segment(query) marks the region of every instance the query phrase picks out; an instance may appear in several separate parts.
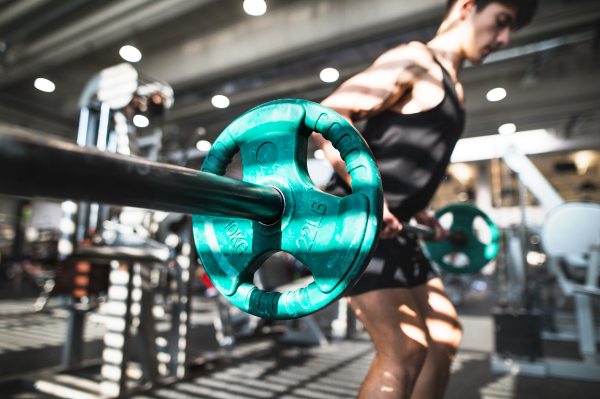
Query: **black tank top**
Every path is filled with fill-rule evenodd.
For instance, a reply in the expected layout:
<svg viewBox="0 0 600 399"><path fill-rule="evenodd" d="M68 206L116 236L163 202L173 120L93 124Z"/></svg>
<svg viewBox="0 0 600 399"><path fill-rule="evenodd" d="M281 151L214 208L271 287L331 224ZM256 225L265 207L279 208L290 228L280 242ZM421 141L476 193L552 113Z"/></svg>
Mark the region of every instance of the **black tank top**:
<svg viewBox="0 0 600 399"><path fill-rule="evenodd" d="M453 150L463 130L465 116L456 92L454 83L445 68L434 58L435 62L442 68L443 76L444 99L436 107L416 114L403 114L387 110L368 120L363 136L374 154L381 175L384 194L391 212L401 221L408 221L414 213L425 208L429 203L443 177ZM351 192L346 183L336 174L325 190L335 195L344 196Z"/></svg>

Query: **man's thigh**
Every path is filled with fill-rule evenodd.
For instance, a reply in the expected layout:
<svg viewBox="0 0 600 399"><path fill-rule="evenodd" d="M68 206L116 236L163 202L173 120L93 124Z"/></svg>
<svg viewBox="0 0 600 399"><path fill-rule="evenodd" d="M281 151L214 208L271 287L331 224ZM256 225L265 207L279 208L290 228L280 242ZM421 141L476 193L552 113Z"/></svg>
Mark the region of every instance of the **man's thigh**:
<svg viewBox="0 0 600 399"><path fill-rule="evenodd" d="M419 308L410 290L405 288L390 288L371 291L357 295L348 297L349 302L355 313L369 333L379 354L395 356L408 346L414 345L427 347L424 319L419 314Z"/></svg>
<svg viewBox="0 0 600 399"><path fill-rule="evenodd" d="M409 289L420 314L424 319L430 339L440 345L448 345L451 349L459 346L462 335L462 329L455 309L453 305L447 297L442 282L440 278L434 278L426 283Z"/></svg>

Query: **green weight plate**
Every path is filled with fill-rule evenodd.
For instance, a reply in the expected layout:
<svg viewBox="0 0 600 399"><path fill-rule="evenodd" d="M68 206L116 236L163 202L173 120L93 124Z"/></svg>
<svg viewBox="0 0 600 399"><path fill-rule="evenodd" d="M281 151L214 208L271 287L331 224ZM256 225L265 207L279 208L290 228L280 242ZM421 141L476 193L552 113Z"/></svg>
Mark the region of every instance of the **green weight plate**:
<svg viewBox="0 0 600 399"><path fill-rule="evenodd" d="M499 248L499 231L497 227L489 217L484 212L473 206L465 204L453 204L439 210L434 214L438 219L448 213L452 213L453 217L452 225L449 230L451 234L463 233L463 238L460 243L454 243L449 239L439 242L429 241L425 244L432 260L436 262L442 269L454 274L471 274L477 272L497 256ZM478 216L482 217L490 230L491 236L490 244L483 244L475 235L473 231L473 221ZM469 259L469 264L464 267L460 267L445 261L444 258L449 254L459 252L465 254Z"/></svg>
<svg viewBox="0 0 600 399"><path fill-rule="evenodd" d="M241 152L244 181L278 188L285 198L284 212L280 221L270 226L242 219L233 219L195 215L193 228L197 250L207 273L218 290L232 303L241 309L257 316L273 319L286 319L306 316L326 306L345 294L359 278L368 264L376 246L381 225L383 200L380 176L370 150L354 127L332 110L311 102L299 100L279 100L262 105L244 114L225 129L208 152L201 171L223 175L237 150ZM341 198L324 193L315 186L309 177L307 169L307 143L312 131L319 132L339 150L352 178L353 195ZM269 256L278 251L289 252L311 269L315 281L304 288L291 292L267 292L252 285L254 273Z"/></svg>

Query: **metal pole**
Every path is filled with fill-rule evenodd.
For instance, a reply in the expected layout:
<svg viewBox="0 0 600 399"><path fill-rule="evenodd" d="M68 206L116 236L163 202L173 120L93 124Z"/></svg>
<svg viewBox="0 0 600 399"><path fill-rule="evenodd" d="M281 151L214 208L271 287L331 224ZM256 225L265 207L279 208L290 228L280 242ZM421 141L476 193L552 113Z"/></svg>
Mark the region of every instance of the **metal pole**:
<svg viewBox="0 0 600 399"><path fill-rule="evenodd" d="M524 282L523 300L525 309L531 310L531 305L528 273L527 252L527 237L526 214L526 200L527 194L525 185L521 179L521 174L517 175L519 202L519 206L521 214L521 223L519 227L519 232L521 244L521 252L523 264L523 274Z"/></svg>
<svg viewBox="0 0 600 399"><path fill-rule="evenodd" d="M109 118L111 109L109 103L105 101L101 105L101 107L99 123L97 139L97 144L96 146L99 150L104 151L106 150L108 136Z"/></svg>
<svg viewBox="0 0 600 399"><path fill-rule="evenodd" d="M283 201L278 191L271 187L262 186L185 168L117 155L104 153L62 141L26 134L0 133L0 192L8 195L62 199L67 198L77 201L85 201L144 208L173 212L242 218L268 223L276 221L282 213Z"/></svg>

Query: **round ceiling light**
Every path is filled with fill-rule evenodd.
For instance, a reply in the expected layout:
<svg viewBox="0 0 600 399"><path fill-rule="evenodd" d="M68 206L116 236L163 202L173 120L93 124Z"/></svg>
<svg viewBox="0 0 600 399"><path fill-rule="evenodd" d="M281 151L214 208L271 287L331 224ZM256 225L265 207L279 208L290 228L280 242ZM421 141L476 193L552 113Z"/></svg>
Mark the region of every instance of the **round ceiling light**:
<svg viewBox="0 0 600 399"><path fill-rule="evenodd" d="M506 90L503 88L495 88L491 90L486 94L486 99L491 102L496 102L501 100L505 98L507 94Z"/></svg>
<svg viewBox="0 0 600 399"><path fill-rule="evenodd" d="M146 117L142 115L135 115L133 118L133 122L136 127L143 128L148 126L149 124L149 119Z"/></svg>
<svg viewBox="0 0 600 399"><path fill-rule="evenodd" d="M226 108L230 105L230 101L226 96L222 95L215 95L212 99L211 101L213 106L217 108Z"/></svg>
<svg viewBox="0 0 600 399"><path fill-rule="evenodd" d="M196 147L199 150L204 152L208 152L211 149L212 145L209 141L205 140L201 140L197 142Z"/></svg>
<svg viewBox="0 0 600 399"><path fill-rule="evenodd" d="M502 124L498 129L498 133L502 135L512 134L516 132L517 130L516 125L513 123Z"/></svg>
<svg viewBox="0 0 600 399"><path fill-rule="evenodd" d="M264 0L245 0L243 4L244 11L248 14L254 16L259 16L264 15L267 9L267 6Z"/></svg>
<svg viewBox="0 0 600 399"><path fill-rule="evenodd" d="M125 60L133 63L137 62L141 60L142 56L141 52L136 48L130 45L126 45L122 47L121 48L119 52L120 56Z"/></svg>
<svg viewBox="0 0 600 399"><path fill-rule="evenodd" d="M320 75L320 79L324 82L328 83L332 83L338 80L339 78L339 72L334 68L326 68L321 71Z"/></svg>
<svg viewBox="0 0 600 399"><path fill-rule="evenodd" d="M47 79L43 78L37 78L34 82L34 86L39 90L45 92L53 92L55 89L55 84L51 81Z"/></svg>
<svg viewBox="0 0 600 399"><path fill-rule="evenodd" d="M319 149L317 149L314 153L314 157L317 159L321 160L325 159L325 154L323 150Z"/></svg>

